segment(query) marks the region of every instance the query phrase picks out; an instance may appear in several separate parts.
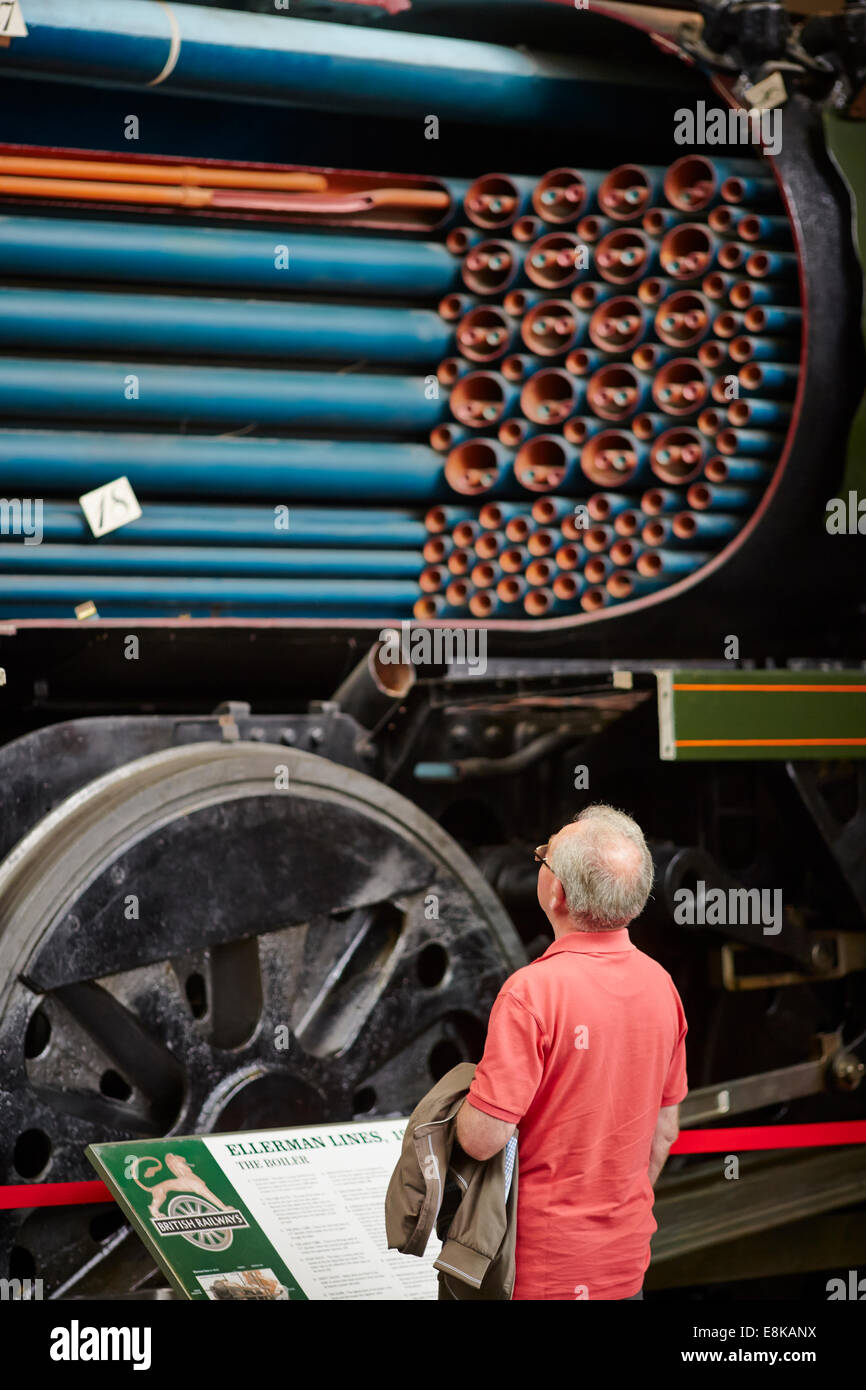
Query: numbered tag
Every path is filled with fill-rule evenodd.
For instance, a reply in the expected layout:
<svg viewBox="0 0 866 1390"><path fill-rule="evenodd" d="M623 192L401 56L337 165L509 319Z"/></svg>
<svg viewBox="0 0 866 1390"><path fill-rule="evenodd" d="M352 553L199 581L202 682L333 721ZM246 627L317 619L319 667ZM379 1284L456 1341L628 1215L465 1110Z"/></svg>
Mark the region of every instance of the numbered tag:
<svg viewBox="0 0 866 1390"><path fill-rule="evenodd" d="M13 38L23 38L28 36L28 31L24 21L19 0L0 0L0 41L7 41Z"/></svg>
<svg viewBox="0 0 866 1390"><path fill-rule="evenodd" d="M101 537L141 517L142 511L129 480L124 476L81 496L79 502L94 537Z"/></svg>

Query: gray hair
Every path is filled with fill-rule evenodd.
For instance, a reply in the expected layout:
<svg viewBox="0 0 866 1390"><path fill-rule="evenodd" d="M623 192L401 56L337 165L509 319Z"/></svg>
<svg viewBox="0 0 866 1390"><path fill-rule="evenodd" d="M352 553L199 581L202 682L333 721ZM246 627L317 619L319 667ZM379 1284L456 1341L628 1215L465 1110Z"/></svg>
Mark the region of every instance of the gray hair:
<svg viewBox="0 0 866 1390"><path fill-rule="evenodd" d="M579 835L562 836L550 851L549 864L563 886L567 907L572 916L580 919L582 930L606 930L625 926L642 912L652 888L654 871L652 858L641 829L631 817L607 805L594 805L585 809L573 819L584 827ZM629 853L629 845L638 853Z"/></svg>

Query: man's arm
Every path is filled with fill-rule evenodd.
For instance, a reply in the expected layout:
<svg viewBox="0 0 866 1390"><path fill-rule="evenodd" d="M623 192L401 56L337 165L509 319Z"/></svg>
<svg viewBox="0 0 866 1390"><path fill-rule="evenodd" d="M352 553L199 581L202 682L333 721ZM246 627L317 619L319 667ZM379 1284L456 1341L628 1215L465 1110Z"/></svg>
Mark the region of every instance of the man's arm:
<svg viewBox="0 0 866 1390"><path fill-rule="evenodd" d="M674 1104L660 1109L652 1142L648 1174L650 1183L653 1187L667 1159L671 1147L679 1133L679 1104Z"/></svg>
<svg viewBox="0 0 866 1390"><path fill-rule="evenodd" d="M478 1109L469 1102L464 1101L457 1114L456 1129L457 1140L464 1152L471 1157L480 1160L489 1159L503 1149L515 1131L516 1125L495 1118Z"/></svg>

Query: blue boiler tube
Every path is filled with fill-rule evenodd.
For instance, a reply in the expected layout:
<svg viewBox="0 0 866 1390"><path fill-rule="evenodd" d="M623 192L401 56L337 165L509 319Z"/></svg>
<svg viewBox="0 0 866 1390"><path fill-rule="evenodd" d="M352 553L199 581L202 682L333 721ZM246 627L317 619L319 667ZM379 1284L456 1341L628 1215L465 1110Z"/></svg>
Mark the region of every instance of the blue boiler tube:
<svg viewBox="0 0 866 1390"><path fill-rule="evenodd" d="M63 280L84 279L192 287L221 286L267 290L275 294L337 294L347 297L438 299L461 284L460 261L441 244L392 238L252 230L230 230L219 227L182 227L139 223L0 216L0 265L5 276Z"/></svg>
<svg viewBox="0 0 866 1390"><path fill-rule="evenodd" d="M13 350L139 352L177 356L276 357L295 360L353 362L361 359L372 365L392 364L433 369L452 349L454 329L432 310L286 301L247 301L172 296L0 288L0 345Z"/></svg>
<svg viewBox="0 0 866 1390"><path fill-rule="evenodd" d="M250 423L281 428L334 428L359 432L402 433L427 432L448 414L446 396L428 400L424 378L350 373L263 370L229 367L174 366L39 359L1 358L0 363L0 414L40 420L49 417L71 420L113 419L131 425L182 420L236 426Z"/></svg>
<svg viewBox="0 0 866 1390"><path fill-rule="evenodd" d="M445 482L442 457L426 445L372 441L229 438L190 436L0 430L0 477L7 497L12 489L29 498L61 493L79 495L125 474L138 495L261 498L283 502L327 500L390 503L425 502L429 504L453 495Z"/></svg>

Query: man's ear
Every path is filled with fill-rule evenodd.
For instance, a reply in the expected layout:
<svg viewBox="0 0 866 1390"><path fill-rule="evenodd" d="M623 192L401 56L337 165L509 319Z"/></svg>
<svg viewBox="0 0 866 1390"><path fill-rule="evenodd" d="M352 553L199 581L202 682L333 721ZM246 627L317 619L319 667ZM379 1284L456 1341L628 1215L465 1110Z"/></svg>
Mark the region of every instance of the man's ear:
<svg viewBox="0 0 866 1390"><path fill-rule="evenodd" d="M565 905L565 896L563 886L561 882L558 878L554 877L551 885L550 894L550 910L554 912L561 911Z"/></svg>

